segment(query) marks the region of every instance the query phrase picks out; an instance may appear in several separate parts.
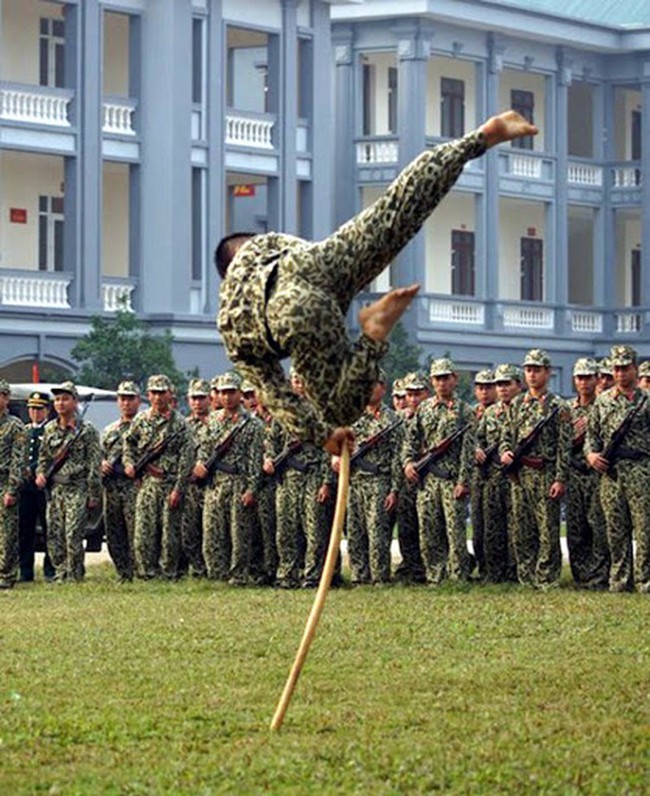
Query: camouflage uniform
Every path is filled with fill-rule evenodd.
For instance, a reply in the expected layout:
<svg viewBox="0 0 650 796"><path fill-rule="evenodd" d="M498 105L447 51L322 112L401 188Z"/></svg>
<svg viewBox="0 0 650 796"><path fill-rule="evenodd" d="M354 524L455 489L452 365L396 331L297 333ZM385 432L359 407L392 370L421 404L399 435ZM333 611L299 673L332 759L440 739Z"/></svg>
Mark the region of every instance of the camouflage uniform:
<svg viewBox="0 0 650 796"><path fill-rule="evenodd" d="M598 472L589 467L585 460L584 447L584 439L586 434L574 436L571 452L569 478L566 503L566 534L571 572L576 584L589 589L597 589L606 588L608 581L610 560L607 542L605 519L600 502ZM580 404L579 399L575 399L570 405L572 419L574 427L580 418L589 418L594 407L594 402L584 405ZM574 375L596 375L596 363L582 359L577 361L573 371Z"/></svg>
<svg viewBox="0 0 650 796"><path fill-rule="evenodd" d="M502 437L500 455L509 450L514 452L518 444L530 433L537 422L558 407L558 413L542 430L529 454L530 458L540 460L541 470L525 464L512 479L512 492L514 521L513 528L513 543L519 583L545 588L555 585L559 579L562 561L560 542L560 501L549 498L550 487L555 481L567 485L572 435L569 409L564 399L548 391L539 400L527 392L515 397L511 405L509 421ZM540 367L551 367L547 353L534 348L523 363Z"/></svg>
<svg viewBox="0 0 650 796"><path fill-rule="evenodd" d="M335 482L329 458L322 449L305 442L300 450L292 456L286 469L277 481L276 492L277 549L278 553L277 585L284 588L295 588L303 584L310 586L316 585L320 578L326 554L329 537L327 504L318 502L317 498L320 488L325 485L332 488ZM265 456L273 460L293 441L278 421L274 420L265 444Z"/></svg>
<svg viewBox="0 0 650 796"><path fill-rule="evenodd" d="M600 498L606 521L608 542L611 556L609 583L610 591L630 590L635 586L638 591L650 592L650 403L647 399L635 417L607 474L600 476ZM614 386L597 397L589 422L585 442L585 454L601 452L609 443L611 438L633 406L637 406L647 394L637 386L628 397ZM612 350L612 366L626 364L629 346L615 346ZM636 541L636 554L633 553L632 538Z"/></svg>
<svg viewBox="0 0 650 796"><path fill-rule="evenodd" d="M16 580L19 558L18 523L18 493L27 472L27 436L25 427L18 419L5 412L0 415L0 588L11 588ZM8 396L10 388L6 381L0 379L0 391ZM4 498L8 495L15 499L14 505L8 507L4 505Z"/></svg>
<svg viewBox="0 0 650 796"><path fill-rule="evenodd" d="M403 439L403 426L398 426L371 448L351 470L347 518L346 522L349 559L352 583L386 583L390 581L391 567L391 544L394 515L385 509L384 502L390 493L398 494L403 478L399 454ZM398 420L396 413L389 409L381 407L375 412L369 408L352 427L356 437L357 445L361 445L371 437Z"/></svg>
<svg viewBox="0 0 650 796"><path fill-rule="evenodd" d="M488 470L485 470L474 463L471 479L470 490L470 515L472 526L472 538L474 555L480 578L485 577L484 538L484 517ZM484 370L477 373L474 380L474 384L494 384L494 373L490 370ZM484 404L478 403L474 407L476 426L478 427L487 408ZM478 448L482 446L477 442Z"/></svg>
<svg viewBox="0 0 650 796"><path fill-rule="evenodd" d="M197 458L198 462L205 464L215 449L237 425L248 419L232 439L232 443L218 463L229 471L215 469L206 486L203 516L203 554L208 577L212 579L227 580L236 585L244 585L249 582L250 557L255 507L242 505L241 498L247 492L257 495L261 486L262 462L262 429L260 423L243 409L239 408L234 415L222 410L212 413L202 435Z"/></svg>
<svg viewBox="0 0 650 796"><path fill-rule="evenodd" d="M124 437L123 463L125 467L136 466L141 457L162 441L174 435L172 439L162 452L143 473L136 497L134 550L137 577L147 579L162 576L169 579L177 579L179 575L182 512L181 508L171 508L168 501L173 490L184 497L190 477L194 454L194 443L186 421L179 412L170 409L168 417L150 409L137 415ZM170 389L164 386L163 376L150 377L147 389Z"/></svg>
<svg viewBox="0 0 650 796"><path fill-rule="evenodd" d="M263 475L257 499L256 510L256 524L261 548L256 567L260 581L271 585L275 582L278 564L278 556L276 538L276 479L271 476ZM266 441L270 436L273 423L272 416L267 412L257 416L262 425L263 439L263 449L266 449Z"/></svg>
<svg viewBox="0 0 650 796"><path fill-rule="evenodd" d="M456 397L446 403L435 397L423 402L408 429L404 449L404 465L418 460L423 453L441 443L449 436L469 423L471 427L453 443L443 458L421 479L417 499L418 518L420 531L420 546L426 572L427 583L434 585L441 583L447 576L455 580L465 580L469 577L471 566L466 537L466 500L454 498L454 486L459 485L469 487L474 458L475 440L473 413L469 404ZM431 375L442 375L442 369L448 368L445 372L454 372L453 363L445 359L432 362Z"/></svg>
<svg viewBox="0 0 650 796"><path fill-rule="evenodd" d="M397 178L382 197L324 241L312 243L284 234L271 233L254 237L239 249L221 286L218 324L228 354L239 371L264 393L268 408L292 436L321 446L331 434L334 426L351 424L361 415L378 375L378 361L388 346L363 335L352 345L345 330L345 315L354 296L389 264L414 235L460 175L466 162L486 152L485 136L478 131L420 154ZM279 361L288 355L304 379L308 401L301 400L292 391Z"/></svg>
<svg viewBox="0 0 650 796"><path fill-rule="evenodd" d="M55 570L57 580L82 580L84 576L84 536L88 515L88 502L99 504L101 497L100 462L100 439L97 431L88 421L78 420L76 427L61 427L56 418L46 425L41 443L36 475L45 475L58 453L69 441L73 435L77 435L66 461L53 477L47 509L47 542L49 555ZM59 392L67 392L77 397L76 388L69 382L65 382L52 391L55 395Z"/></svg>

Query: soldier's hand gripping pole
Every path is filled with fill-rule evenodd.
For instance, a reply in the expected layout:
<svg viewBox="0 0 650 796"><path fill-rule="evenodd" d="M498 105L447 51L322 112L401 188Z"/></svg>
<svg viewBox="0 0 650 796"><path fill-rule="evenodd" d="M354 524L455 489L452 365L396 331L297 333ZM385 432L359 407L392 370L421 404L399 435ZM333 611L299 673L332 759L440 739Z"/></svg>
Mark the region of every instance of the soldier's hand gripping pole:
<svg viewBox="0 0 650 796"><path fill-rule="evenodd" d="M347 505L350 469L350 454L348 443L344 443L341 455L337 497L335 512L326 559L314 603L309 616L297 654L271 723L270 728L275 731L280 729L312 640L315 634L329 589L339 553L342 530Z"/></svg>

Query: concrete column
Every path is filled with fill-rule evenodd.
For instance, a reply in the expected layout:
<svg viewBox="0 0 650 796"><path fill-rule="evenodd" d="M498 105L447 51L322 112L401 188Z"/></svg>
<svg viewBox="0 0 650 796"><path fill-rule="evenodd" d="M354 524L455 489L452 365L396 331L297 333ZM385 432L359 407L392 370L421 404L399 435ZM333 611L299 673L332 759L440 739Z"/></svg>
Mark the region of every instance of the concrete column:
<svg viewBox="0 0 650 796"><path fill-rule="evenodd" d="M650 308L650 59L643 62L641 87L642 95L641 163L642 183L641 222L642 229L641 234L641 291L640 302L642 307Z"/></svg>
<svg viewBox="0 0 650 796"><path fill-rule="evenodd" d="M596 213L594 232L595 237L594 246L594 303L606 311L603 328L605 335L611 336L615 329L615 319L612 311L617 303L615 280L616 244L616 215L611 203L611 183L608 162L614 158L614 90L612 84L604 83L597 93L597 117L602 119L602 139L597 155L604 158L603 189L603 199L602 206Z"/></svg>
<svg viewBox="0 0 650 796"><path fill-rule="evenodd" d="M354 140L358 131L355 124L357 99L355 89L355 77L352 28L337 26L332 35L335 65L335 106L334 117L336 121L334 136L335 163L334 182L335 187L334 222L337 227L354 215L357 210L357 194L355 146Z"/></svg>
<svg viewBox="0 0 650 796"><path fill-rule="evenodd" d="M548 251L549 257L546 263L546 272L555 274L554 292L547 293L549 301L562 305L568 304L568 185L567 181L568 165L568 89L572 81L570 64L562 48L558 48L557 57L557 69L555 85L554 121L552 128L555 134L552 138L555 142L556 159L555 186L555 244L554 251Z"/></svg>
<svg viewBox="0 0 650 796"><path fill-rule="evenodd" d="M283 231L293 234L297 234L297 184L296 161L296 142L298 115L297 108L298 85L297 72L297 51L298 47L297 24L297 0L281 0L282 10L281 54L280 63L280 115L282 129L280 145L281 153L279 174L280 224Z"/></svg>
<svg viewBox="0 0 650 796"><path fill-rule="evenodd" d="M308 226L314 239L322 239L332 231L332 206L327 202L320 201L320 197L332 197L332 165L334 154L334 137L335 127L330 104L321 102L320 97L330 97L332 89L332 52L331 27L328 4L321 2L312 2L312 19L313 37L309 79L311 84L309 121L312 159L312 179L309 188L309 202L303 206L302 211L309 214ZM352 146L352 135L348 139L348 146ZM354 176L354 171L350 168L350 176Z"/></svg>
<svg viewBox="0 0 650 796"><path fill-rule="evenodd" d="M208 63L206 108L207 118L208 160L207 191L207 236L211 250L211 256L219 241L226 233L225 226L225 203L226 199L225 176L225 115L224 110L226 102L225 65L225 29L222 19L222 0L210 0L208 6L207 65ZM212 262L207 270L206 299L205 313L212 315L217 312L219 280Z"/></svg>
<svg viewBox="0 0 650 796"><path fill-rule="evenodd" d="M144 312L189 312L189 300L191 249L191 90L192 15L191 0L148 4L143 16L141 124L143 141L141 185L142 248L141 303Z"/></svg>

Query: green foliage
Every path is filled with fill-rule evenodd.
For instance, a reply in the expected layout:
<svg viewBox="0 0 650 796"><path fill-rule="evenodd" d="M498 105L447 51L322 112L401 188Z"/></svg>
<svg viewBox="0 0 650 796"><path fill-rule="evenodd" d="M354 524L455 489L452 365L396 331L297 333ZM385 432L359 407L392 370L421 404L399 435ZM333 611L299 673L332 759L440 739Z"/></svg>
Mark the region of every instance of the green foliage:
<svg viewBox="0 0 650 796"><path fill-rule="evenodd" d="M90 565L87 582L56 587L39 582L21 585L1 597L2 676L0 680L0 791L4 794L307 794L638 794L646 792L650 776L647 730L650 601L643 595L618 595L576 591L564 580L562 589L544 594L509 585L338 589L331 593L281 732L272 735L267 729L294 657L314 595L310 592L234 588L204 581L152 582L118 585L111 567Z"/></svg>
<svg viewBox="0 0 650 796"><path fill-rule="evenodd" d="M382 361L381 366L387 375L389 389L394 379L402 377L408 373L419 369L424 352L420 346L411 342L403 324L399 322L394 327L389 337L390 348L386 356Z"/></svg>
<svg viewBox="0 0 650 796"><path fill-rule="evenodd" d="M133 313L120 308L114 318L106 319L100 316L92 316L90 332L76 344L71 353L73 358L82 365L76 377L80 383L106 389L115 389L118 383L125 378L134 379L144 390L148 376L158 373L165 373L176 386L180 396L186 392L187 377L176 368L172 350L172 337L167 329L162 335L149 334L143 322Z"/></svg>

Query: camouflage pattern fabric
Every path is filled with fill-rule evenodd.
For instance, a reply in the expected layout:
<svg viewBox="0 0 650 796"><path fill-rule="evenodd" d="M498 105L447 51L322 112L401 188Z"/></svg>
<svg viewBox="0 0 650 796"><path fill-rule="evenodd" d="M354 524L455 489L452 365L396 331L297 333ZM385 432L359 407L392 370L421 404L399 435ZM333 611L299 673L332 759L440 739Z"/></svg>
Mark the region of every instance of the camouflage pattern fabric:
<svg viewBox="0 0 650 796"><path fill-rule="evenodd" d="M114 475L104 478L103 503L104 525L108 551L119 578L123 580L132 580L134 573L134 544L136 489L134 482L123 474L123 464L121 460L123 447L123 438L132 423L122 420L118 420L105 427L101 437L101 450L102 458L110 462L117 461Z"/></svg>
<svg viewBox="0 0 650 796"><path fill-rule="evenodd" d="M398 495L396 515L398 545L401 559L394 572L395 579L406 583L412 582L425 583L425 573L420 550L416 500L417 500L417 485L413 484L402 478ZM400 431L402 439L397 453L401 463L403 449L408 427L412 420L412 416L409 410L405 409L398 413L404 418L404 424Z"/></svg>
<svg viewBox="0 0 650 796"><path fill-rule="evenodd" d="M269 410L293 436L322 446L336 425L350 425L360 416L378 377L378 361L388 347L363 335L353 345L346 334L345 317L353 297L389 264L414 235L460 175L466 162L485 153L486 145L483 133L473 132L461 139L439 145L417 157L373 204L322 242L309 242L287 235L272 233L255 237L240 248L221 286L218 324L228 355L240 373L264 393ZM305 382L308 403L293 394L279 360L288 355Z"/></svg>
<svg viewBox="0 0 650 796"><path fill-rule="evenodd" d="M550 486L555 482L568 484L572 431L569 408L563 399L548 391L539 401L528 392L517 396L512 401L508 424L502 436L500 454L507 450L514 451L520 441L528 435L538 421L559 406L559 412L543 429L529 455L543 459L543 470L537 470L524 465L512 483L513 512L513 544L516 561L518 581L541 588L548 588L558 583L561 568L560 527L560 501L549 499Z"/></svg>
<svg viewBox="0 0 650 796"><path fill-rule="evenodd" d="M92 501L99 505L101 498L100 463L100 439L97 430L88 422L80 420L81 432L72 446L69 456L55 477L55 482L51 489L47 510L48 537L47 542L49 555L55 570L57 580L73 579L80 580L84 578L84 549L83 542L88 513L88 502ZM52 420L45 427L40 448L36 475L45 474L57 454L76 431L70 427L62 428L56 420Z"/></svg>
<svg viewBox="0 0 650 796"><path fill-rule="evenodd" d="M242 496L249 491L255 497L261 488L263 432L261 425L252 418L234 437L231 446L220 461L223 465L235 472L215 471L206 487L203 517L203 555L209 579L229 580L233 585L246 585L249 581L250 556L255 507L242 505ZM207 425L201 437L197 460L203 464L208 460L214 449L235 427L250 415L242 407L236 413L230 414L223 410L211 414Z"/></svg>
<svg viewBox="0 0 650 796"><path fill-rule="evenodd" d="M257 499L255 525L251 566L252 573L257 574L258 582L271 585L275 582L278 564L278 558L276 538L276 478L263 475ZM263 433L263 450L265 448L273 426L273 417L267 413L263 416L259 416ZM256 536L258 540L257 546L255 542Z"/></svg>
<svg viewBox="0 0 650 796"><path fill-rule="evenodd" d="M475 448L475 433L473 428L469 428L462 437L454 442L442 460L436 464L445 477L429 472L421 482L417 498L417 505L421 553L425 568L427 582L432 585L438 584L447 577L456 580L465 580L470 576L471 560L467 549L466 530L466 501L455 499L453 493L456 484L469 487ZM473 423L473 413L469 404L457 398L447 402L432 398L423 402L408 429L404 447L403 464L415 461L427 450L436 446L468 422Z"/></svg>
<svg viewBox="0 0 650 796"><path fill-rule="evenodd" d="M203 540L203 515L205 496L205 485L191 481L186 490L183 506L181 522L181 556L184 563L193 577L204 577L207 572L202 552ZM197 453L206 424L202 419L195 417L189 417L186 421L192 435Z"/></svg>
<svg viewBox="0 0 650 796"><path fill-rule="evenodd" d="M137 415L124 436L123 460L125 467L134 466L144 454L168 435L176 435L152 466L163 474L159 477L150 469L144 473L136 498L134 543L136 574L139 578L148 579L159 576L169 579L177 579L179 575L180 540L182 512L181 508L172 509L169 505L169 498L174 489L184 497L188 485L194 458L194 442L184 418L174 409L169 416L157 414L150 409Z"/></svg>
<svg viewBox="0 0 650 796"><path fill-rule="evenodd" d="M474 556L479 575L482 579L485 575L484 540L484 513L485 493L487 485L487 475L474 463L471 476L470 489L470 518L472 525L472 537ZM478 428L486 409L482 404L478 404L474 406L475 421ZM477 439L477 448L481 446ZM476 378L484 374L480 372Z"/></svg>
<svg viewBox="0 0 650 796"><path fill-rule="evenodd" d="M611 558L609 589L614 592L636 589L641 592L650 593L650 409L647 400L644 407L636 416L622 443L624 457L618 458L606 475L600 476L600 498L606 521L607 535ZM585 454L602 451L629 411L643 399L644 391L637 387L629 398L614 387L598 396L589 420L585 442ZM633 538L636 543L636 554L633 550Z"/></svg>
<svg viewBox="0 0 650 796"><path fill-rule="evenodd" d="M19 420L5 412L0 417L0 586L11 587L15 583L17 575L19 556L18 525L18 501L19 491L27 472L27 435L25 427ZM5 495L13 497L16 501L13 506L7 507L3 504Z"/></svg>

